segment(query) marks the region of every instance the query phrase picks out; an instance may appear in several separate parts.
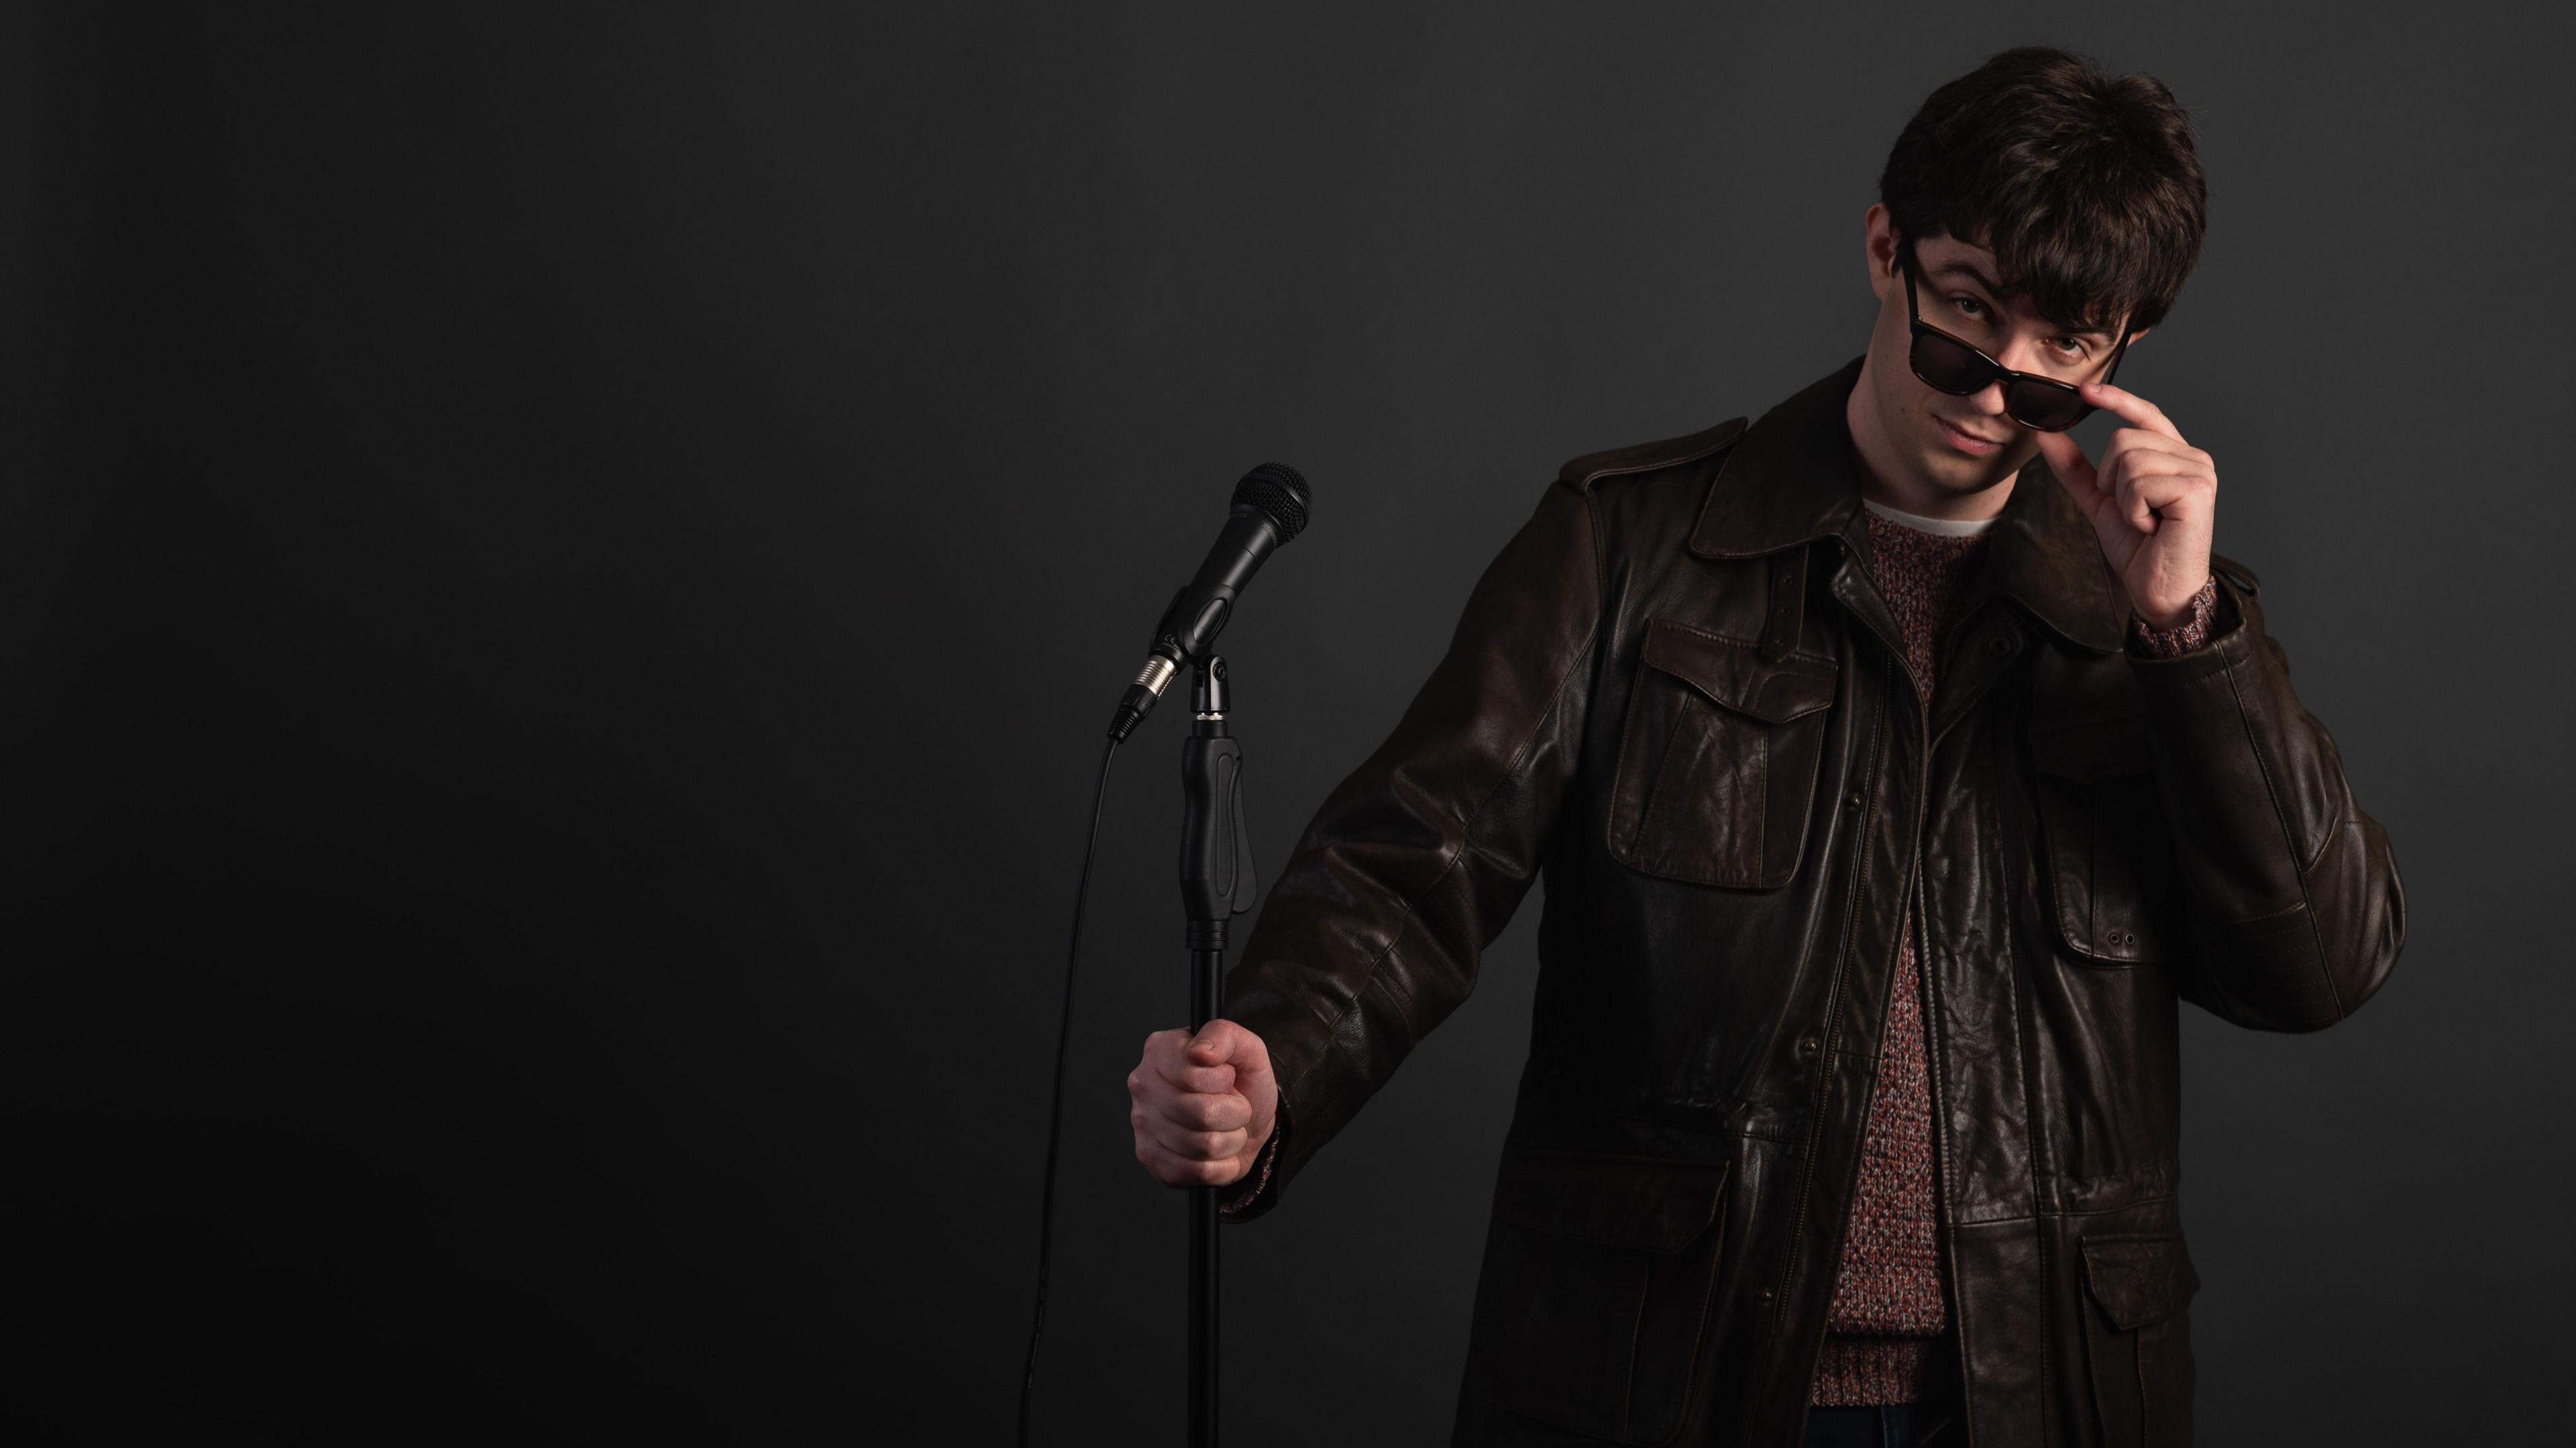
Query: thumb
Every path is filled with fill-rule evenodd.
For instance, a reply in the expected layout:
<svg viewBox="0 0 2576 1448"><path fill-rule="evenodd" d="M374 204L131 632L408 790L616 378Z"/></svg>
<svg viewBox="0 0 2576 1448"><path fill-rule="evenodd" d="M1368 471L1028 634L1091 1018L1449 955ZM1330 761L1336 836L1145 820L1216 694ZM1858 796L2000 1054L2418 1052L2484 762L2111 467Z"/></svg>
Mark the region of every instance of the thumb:
<svg viewBox="0 0 2576 1448"><path fill-rule="evenodd" d="M1208 1065L1231 1063L1236 1067L1236 1089L1240 1091L1247 1076L1268 1074L1269 1065L1265 1046L1257 1035L1236 1023L1219 1018L1210 1020L1191 1040L1187 1049L1195 1061Z"/></svg>
<svg viewBox="0 0 2576 1448"><path fill-rule="evenodd" d="M2098 479L2096 471L2079 444L2065 432L2035 432L2039 451L2053 474L2090 516L2098 495Z"/></svg>

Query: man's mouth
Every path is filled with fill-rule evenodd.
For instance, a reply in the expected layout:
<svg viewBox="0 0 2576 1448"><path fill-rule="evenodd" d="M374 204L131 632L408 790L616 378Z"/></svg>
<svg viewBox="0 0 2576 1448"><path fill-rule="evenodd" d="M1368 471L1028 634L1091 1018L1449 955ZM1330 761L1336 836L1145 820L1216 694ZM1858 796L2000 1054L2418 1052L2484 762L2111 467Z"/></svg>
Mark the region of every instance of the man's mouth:
<svg viewBox="0 0 2576 1448"><path fill-rule="evenodd" d="M1992 438L1960 428L1935 414L1936 420L1957 446L1966 451L1980 453L1993 451L2003 446L2005 440Z"/></svg>

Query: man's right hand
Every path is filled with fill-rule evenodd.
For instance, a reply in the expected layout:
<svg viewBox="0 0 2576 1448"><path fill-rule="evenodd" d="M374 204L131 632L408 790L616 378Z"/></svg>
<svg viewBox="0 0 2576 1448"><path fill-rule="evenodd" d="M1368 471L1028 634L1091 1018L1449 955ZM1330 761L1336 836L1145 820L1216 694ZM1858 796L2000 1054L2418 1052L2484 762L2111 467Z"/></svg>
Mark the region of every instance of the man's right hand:
<svg viewBox="0 0 2576 1448"><path fill-rule="evenodd" d="M1136 1157L1155 1179L1171 1187L1225 1186L1246 1175L1275 1126L1278 1093L1266 1049L1257 1035L1230 1021L1216 1018L1195 1034L1185 1028L1159 1031L1146 1038L1141 1061L1128 1078Z"/></svg>

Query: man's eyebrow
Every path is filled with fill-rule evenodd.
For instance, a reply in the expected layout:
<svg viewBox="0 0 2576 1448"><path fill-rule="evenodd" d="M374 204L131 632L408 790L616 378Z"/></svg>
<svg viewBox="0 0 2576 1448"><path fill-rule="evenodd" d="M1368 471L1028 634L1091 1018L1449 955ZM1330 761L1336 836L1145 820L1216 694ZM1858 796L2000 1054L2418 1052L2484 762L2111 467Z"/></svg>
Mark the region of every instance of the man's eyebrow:
<svg viewBox="0 0 2576 1448"><path fill-rule="evenodd" d="M1982 268L1967 260L1954 260L1934 266L1935 274L1956 273L1975 281L1992 293L2000 295L2002 290L1998 282Z"/></svg>
<svg viewBox="0 0 2576 1448"><path fill-rule="evenodd" d="M1976 282L1990 294L2000 298L2006 293L1997 281L1980 267L1966 260L1953 260L1937 265L1932 269L1935 275L1954 273ZM2108 327L2066 323L2051 319L2052 324L2062 327L2069 335L2089 337L2108 342L2113 334Z"/></svg>

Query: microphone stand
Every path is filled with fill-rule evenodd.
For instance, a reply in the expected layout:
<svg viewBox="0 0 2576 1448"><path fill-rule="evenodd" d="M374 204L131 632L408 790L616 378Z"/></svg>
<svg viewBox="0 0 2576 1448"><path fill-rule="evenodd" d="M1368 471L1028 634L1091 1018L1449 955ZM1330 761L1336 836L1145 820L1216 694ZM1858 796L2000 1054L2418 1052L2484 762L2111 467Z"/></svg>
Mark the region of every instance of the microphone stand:
<svg viewBox="0 0 2576 1448"><path fill-rule="evenodd" d="M1241 794L1242 749L1227 730L1228 678L1224 658L1209 654L1196 663L1193 687L1193 727L1183 744L1182 775L1185 803L1179 874L1184 905L1192 987L1191 1029L1198 1032L1216 1014L1230 918L1250 911L1256 887ZM1216 1448L1218 1435L1218 1188L1203 1186L1188 1189L1189 1439L1190 1448Z"/></svg>

